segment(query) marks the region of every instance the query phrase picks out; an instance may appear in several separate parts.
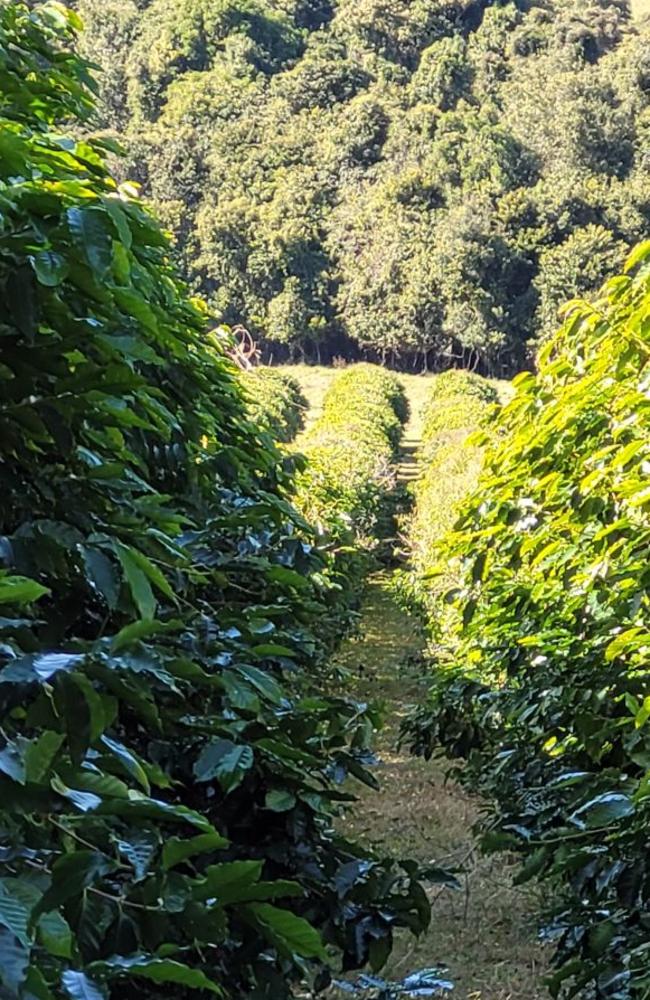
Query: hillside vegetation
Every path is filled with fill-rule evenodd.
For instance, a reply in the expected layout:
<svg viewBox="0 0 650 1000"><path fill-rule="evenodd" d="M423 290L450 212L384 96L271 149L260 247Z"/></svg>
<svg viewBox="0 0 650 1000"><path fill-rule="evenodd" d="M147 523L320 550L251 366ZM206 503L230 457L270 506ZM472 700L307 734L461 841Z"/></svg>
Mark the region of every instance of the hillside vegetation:
<svg viewBox="0 0 650 1000"><path fill-rule="evenodd" d="M360 364L351 366L335 376L324 396L321 414L298 443L307 458L307 465L297 482L296 503L311 523L320 525L326 534L364 546L372 546L383 534L389 512L388 502L395 485L395 471L393 463L408 414L408 406L403 386L395 375L377 366Z"/></svg>
<svg viewBox="0 0 650 1000"><path fill-rule="evenodd" d="M404 534L410 570L396 577L397 590L407 607L422 616L432 635L438 636L445 630L450 610L440 599L457 582L458 572L439 558L438 547L441 539L453 528L462 502L476 487L483 464L484 447L473 441L473 434L492 422L498 407L498 393L496 387L481 376L462 370L452 370L433 376L430 383L426 403L423 407L421 441L417 456L419 473L411 487L413 500L412 509L404 520Z"/></svg>
<svg viewBox="0 0 650 1000"><path fill-rule="evenodd" d="M87 26L82 50L101 66L102 127L127 145L127 176L139 180L178 241L178 255L187 276L205 294L223 322L242 322L280 353L328 357L367 348L373 357L408 364L426 360L435 367L480 366L485 374L514 373L527 356L527 344L553 332L559 305L574 295L591 292L620 267L628 246L645 235L650 218L647 154L650 86L649 27L640 19L632 21L627 0L241 0L77 0Z"/></svg>

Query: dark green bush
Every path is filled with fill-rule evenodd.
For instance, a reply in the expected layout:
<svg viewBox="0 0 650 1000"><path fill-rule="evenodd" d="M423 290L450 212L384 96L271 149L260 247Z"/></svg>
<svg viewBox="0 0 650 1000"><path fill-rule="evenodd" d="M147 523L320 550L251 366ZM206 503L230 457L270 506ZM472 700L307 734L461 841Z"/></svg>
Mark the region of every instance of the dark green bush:
<svg viewBox="0 0 650 1000"><path fill-rule="evenodd" d="M364 764L373 718L348 701L324 697L313 685L339 606L327 558L315 548L312 533L287 502L282 456L248 419L234 370L210 341L203 311L175 278L165 237L129 187L118 188L106 170L103 142L65 137L60 129L92 112L88 68L69 51L78 19L57 3L0 5L0 443L0 995L21 1000L183 999L196 989L251 1000L289 997L297 980L327 982L329 961L380 966L388 953L394 926L424 927L428 905L413 871L376 858L335 834L332 820L349 795L339 788L348 773L373 784Z"/></svg>
<svg viewBox="0 0 650 1000"><path fill-rule="evenodd" d="M440 673L430 702L424 705L410 727L416 750L427 755L442 749L451 757L465 759L464 779L493 801L485 826L485 849L517 851L523 859L519 882L538 877L548 882L547 934L556 944L556 971L551 980L552 992L613 1000L641 1000L650 994L648 919L650 908L650 745L649 632L650 456L650 242L634 251L625 274L608 283L594 306L573 302L559 335L541 354L537 376L526 373L516 379L517 395L503 413L481 482L441 554L459 572L454 667Z"/></svg>
<svg viewBox="0 0 650 1000"><path fill-rule="evenodd" d="M261 367L241 373L241 380L247 400L247 408L250 416L254 423L267 429L277 442L290 443L302 429L304 425L304 416L308 407L308 403L296 378L275 368Z"/></svg>

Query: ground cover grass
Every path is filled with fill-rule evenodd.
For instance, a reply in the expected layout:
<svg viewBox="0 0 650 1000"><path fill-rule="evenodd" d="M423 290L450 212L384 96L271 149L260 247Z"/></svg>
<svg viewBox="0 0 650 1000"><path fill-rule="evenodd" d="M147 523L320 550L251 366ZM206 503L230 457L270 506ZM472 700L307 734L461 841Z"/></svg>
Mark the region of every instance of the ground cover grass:
<svg viewBox="0 0 650 1000"><path fill-rule="evenodd" d="M364 602L359 635L345 643L336 661L351 674L354 697L384 702L387 723L378 740L377 751L381 763L375 770L381 790L364 792L346 822L346 832L373 849L461 870L461 891L435 887L430 895L434 907L430 931L416 942L401 936L384 976L397 981L413 971L446 963L450 978L454 983L453 1000L540 1000L548 996L544 986L546 952L537 940L534 915L539 906L534 890L513 887L510 861L502 856L489 858L477 853L472 828L479 818L481 803L453 782L446 782L444 763L418 761L397 746L400 723L413 703L424 697L428 675L421 655L425 641L414 620L399 608L390 589L390 574L384 573L370 579Z"/></svg>

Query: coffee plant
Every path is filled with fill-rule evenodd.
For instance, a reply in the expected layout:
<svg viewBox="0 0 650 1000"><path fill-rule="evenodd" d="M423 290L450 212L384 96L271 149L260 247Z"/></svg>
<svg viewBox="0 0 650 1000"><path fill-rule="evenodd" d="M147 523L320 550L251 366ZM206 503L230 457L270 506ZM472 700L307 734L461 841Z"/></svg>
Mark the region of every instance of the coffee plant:
<svg viewBox="0 0 650 1000"><path fill-rule="evenodd" d="M303 394L299 383L293 376L274 368L260 367L241 373L240 377L248 403L248 410L251 420L258 426L268 429L275 441L286 443L291 442L302 429L304 425L304 417L309 403Z"/></svg>
<svg viewBox="0 0 650 1000"><path fill-rule="evenodd" d="M324 398L322 415L299 443L308 458L307 468L298 480L297 504L311 522L322 525L329 535L371 547L375 538L382 535L390 518L390 501L396 485L393 461L408 414L408 407L403 386L394 374L372 364L357 364L344 369L335 379Z"/></svg>
<svg viewBox="0 0 650 1000"><path fill-rule="evenodd" d="M444 559L438 560L437 543L453 525L461 503L475 487L482 467L484 448L472 442L472 433L490 423L499 398L492 383L478 375L462 370L451 370L434 376L422 417L421 445L418 453L419 476L412 485L413 506L403 524L405 546L409 561L409 569L395 574L394 590L400 602L409 610L422 618L434 637L447 630L447 620L453 611L447 606L440 608L440 598L454 582Z"/></svg>
<svg viewBox="0 0 650 1000"><path fill-rule="evenodd" d="M378 858L335 833L334 818L350 797L347 775L374 785L366 764L374 716L369 709L318 690L318 667L338 629L345 595L333 581L330 558L316 548L312 531L286 500L290 488L281 455L249 419L233 369L207 331L205 311L175 278L166 238L129 185L118 187L105 166L109 141L77 137L93 109L91 71L71 50L79 18L58 3L0 5L0 663L0 995L3 1000L139 1000L188 997L195 990L231 998L283 1000L300 980L325 987L331 965L381 967L390 950L393 927L422 931L430 917L414 864Z"/></svg>
<svg viewBox="0 0 650 1000"><path fill-rule="evenodd" d="M555 995L634 1000L650 996L650 692L648 676L650 440L650 242L635 249L624 273L607 284L594 306L577 301L569 305L563 327L539 358L539 373L519 375L516 395L498 422L496 442L479 486L438 555L459 571L461 582L450 595L458 610L454 666L443 672L429 701L409 724L415 750L428 756L439 749L464 761L463 778L493 802L484 830L484 847L518 852L522 860L520 883L536 877L548 884L546 932L556 945L556 969L549 982Z"/></svg>

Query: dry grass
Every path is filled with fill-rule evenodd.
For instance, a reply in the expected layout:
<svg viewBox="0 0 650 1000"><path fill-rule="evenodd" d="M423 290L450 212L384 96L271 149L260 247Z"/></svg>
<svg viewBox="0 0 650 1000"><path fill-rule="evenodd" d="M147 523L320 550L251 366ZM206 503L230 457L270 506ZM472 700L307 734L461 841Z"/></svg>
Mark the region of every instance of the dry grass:
<svg viewBox="0 0 650 1000"><path fill-rule="evenodd" d="M642 18L650 16L650 0L631 0L631 8L634 17Z"/></svg>
<svg viewBox="0 0 650 1000"><path fill-rule="evenodd" d="M294 376L298 381L309 404L309 409L306 415L306 426L308 427L321 415L323 398L338 370L332 367L318 366L312 366L304 364L282 365L282 371Z"/></svg>
<svg viewBox="0 0 650 1000"><path fill-rule="evenodd" d="M542 1000L548 996L543 985L545 954L536 937L534 914L539 903L531 891L512 886L512 867L504 856L482 857L476 852L472 828L479 816L480 803L456 784L446 782L442 764L419 761L396 747L399 724L410 704L422 698L426 686L421 657L423 641L413 621L400 611L389 592L387 578L379 576L370 583L364 609L361 636L344 644L339 659L359 677L355 694L385 702L388 722L379 746L381 762L377 775L381 783L381 792L365 791L346 823L346 830L366 843L387 849L395 855L462 869L462 891L432 889L433 917L431 930L417 942L407 936L400 939L385 975L398 980L417 969L445 964L455 985L454 1000Z"/></svg>

